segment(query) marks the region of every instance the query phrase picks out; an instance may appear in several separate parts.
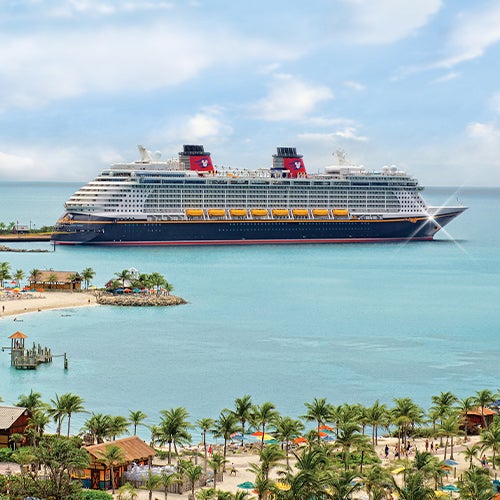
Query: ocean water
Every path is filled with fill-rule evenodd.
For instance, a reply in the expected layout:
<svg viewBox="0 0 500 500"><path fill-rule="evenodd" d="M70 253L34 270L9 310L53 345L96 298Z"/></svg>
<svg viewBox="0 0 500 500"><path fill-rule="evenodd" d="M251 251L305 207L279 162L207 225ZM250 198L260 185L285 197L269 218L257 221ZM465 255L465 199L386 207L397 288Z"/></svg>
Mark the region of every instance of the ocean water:
<svg viewBox="0 0 500 500"><path fill-rule="evenodd" d="M304 403L321 396L335 404L360 402L369 405L377 399L391 406L394 397L410 397L427 409L432 396L448 390L463 398L485 388L500 389L500 236L499 231L500 189L474 189L432 188L423 195L430 204L456 203L456 197L470 209L451 223L436 241L399 244L278 245L266 246L113 248L53 247L46 243L17 244L26 248L47 248L48 253L1 253L0 260L27 272L33 268L79 271L90 266L97 272L93 283L100 287L122 269L133 267L147 273L160 271L175 286L174 293L185 298L189 304L170 308L93 307L25 314L22 323L9 318L0 319L0 344L8 345L8 336L20 329L31 341L50 346L56 354L68 353L69 370L64 372L62 357L35 371L14 371L9 365L8 353L0 353L0 394L6 403L14 403L19 395L36 389L46 401L66 391L82 395L89 410L127 416L130 409L148 413L147 423L158 423L160 410L185 405L194 420L204 417L216 417L221 409L232 406L235 398L249 393L257 403L273 401L281 413L297 417L305 412ZM53 223L62 210L62 203L79 185L14 183L0 186L0 221L34 222L39 226ZM86 417L78 414L72 420L76 431Z"/></svg>

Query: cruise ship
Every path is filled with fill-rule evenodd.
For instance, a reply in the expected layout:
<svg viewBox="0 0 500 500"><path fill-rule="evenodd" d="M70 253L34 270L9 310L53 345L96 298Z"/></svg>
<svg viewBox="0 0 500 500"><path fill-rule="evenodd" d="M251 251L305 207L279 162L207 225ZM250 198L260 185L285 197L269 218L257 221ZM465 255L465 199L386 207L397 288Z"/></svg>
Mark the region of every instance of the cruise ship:
<svg viewBox="0 0 500 500"><path fill-rule="evenodd" d="M370 172L362 166L351 165L340 152L338 164L325 168L323 173L308 173L302 156L292 147L278 147L270 168L250 170L219 168L213 164L210 154L200 145L184 145L177 159L162 161L160 153L152 153L139 145L140 161L114 164L76 192L65 204L65 212L57 222L51 239L54 244L121 245L189 245L366 242L421 240L431 240L438 231L466 209L462 206L433 207L427 205L421 195L422 188L415 178L393 166Z"/></svg>

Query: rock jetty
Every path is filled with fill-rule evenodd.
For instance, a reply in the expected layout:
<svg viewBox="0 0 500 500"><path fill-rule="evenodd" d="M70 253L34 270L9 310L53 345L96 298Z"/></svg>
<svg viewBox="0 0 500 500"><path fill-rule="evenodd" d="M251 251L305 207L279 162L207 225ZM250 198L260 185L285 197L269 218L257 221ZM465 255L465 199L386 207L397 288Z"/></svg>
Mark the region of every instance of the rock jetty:
<svg viewBox="0 0 500 500"><path fill-rule="evenodd" d="M96 296L96 302L101 305L130 306L142 306L146 307L151 306L169 306L185 304L187 303L184 299L173 295L159 294L160 295L152 294L126 294L114 295L110 293L101 293Z"/></svg>
<svg viewBox="0 0 500 500"><path fill-rule="evenodd" d="M49 250L45 249L33 249L17 248L13 248L0 244L0 252L49 252Z"/></svg>

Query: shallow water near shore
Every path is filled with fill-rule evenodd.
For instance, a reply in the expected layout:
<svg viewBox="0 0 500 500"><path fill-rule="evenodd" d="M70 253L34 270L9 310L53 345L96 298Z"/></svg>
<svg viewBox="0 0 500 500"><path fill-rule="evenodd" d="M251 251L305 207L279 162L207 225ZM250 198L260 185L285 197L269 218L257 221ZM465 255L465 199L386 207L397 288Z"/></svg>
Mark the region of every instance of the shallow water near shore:
<svg viewBox="0 0 500 500"><path fill-rule="evenodd" d="M337 405L344 402L371 404L377 399L391 405L393 397L411 397L427 409L432 395L451 390L462 398L485 388L493 390L500 388L500 315L497 308L500 297L500 238L497 219L500 212L500 189L470 189L459 192L462 203L471 208L448 226L438 241L403 244L289 245L284 246L108 248L60 247L49 253L2 253L0 259L28 272L32 268L78 271L91 266L96 272L94 283L99 287L124 268L136 267L140 272L162 272L175 287L174 293L188 300L186 305L164 308L93 307L25 314L21 324L8 317L0 320L1 345L8 345L7 337L19 329L29 336L28 341L50 346L56 354L68 353L69 371L64 371L62 357L35 371L16 371L9 366L9 354L0 352L0 396L9 404L32 389L41 392L46 401L63 392L79 393L90 411L127 415L129 410L141 409L149 415L148 423L158 422L160 410L185 405L193 420L207 416L216 417L222 408L232 406L235 398L250 393L256 402L273 401L282 413L296 416L304 413L304 402L324 396ZM31 221L29 207L17 207L2 186L0 193L3 220ZM61 199L59 207L51 208L56 218L71 186L40 185L38 189L43 200ZM428 189L423 195L429 203L454 202L455 189ZM78 414L71 419L76 432L86 417ZM23 199L23 182L15 185L16 198ZM23 244L31 248L51 248L42 243Z"/></svg>

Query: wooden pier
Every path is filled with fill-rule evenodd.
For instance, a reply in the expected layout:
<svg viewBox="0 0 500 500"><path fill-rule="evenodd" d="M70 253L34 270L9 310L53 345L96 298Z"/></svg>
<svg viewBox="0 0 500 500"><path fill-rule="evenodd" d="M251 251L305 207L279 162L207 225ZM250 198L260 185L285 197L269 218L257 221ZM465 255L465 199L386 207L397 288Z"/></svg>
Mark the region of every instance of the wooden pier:
<svg viewBox="0 0 500 500"><path fill-rule="evenodd" d="M29 337L21 332L17 331L12 335L8 337L11 339L11 347L2 347L2 351L6 350L10 350L11 356L11 365L17 369L22 370L35 370L40 364L51 363L54 356L53 355L50 348L35 344L30 348L25 347L25 340ZM64 356L64 368L67 369L67 358L65 353Z"/></svg>

